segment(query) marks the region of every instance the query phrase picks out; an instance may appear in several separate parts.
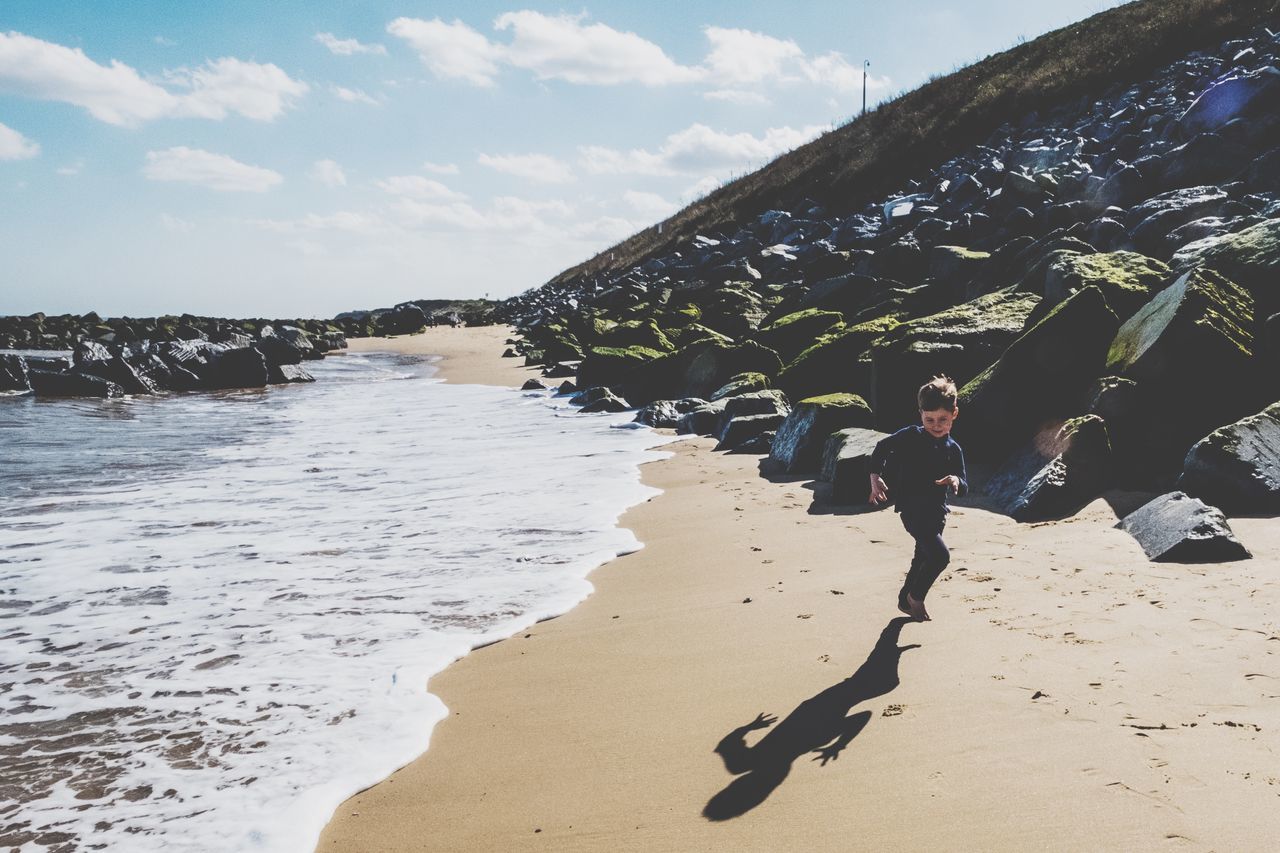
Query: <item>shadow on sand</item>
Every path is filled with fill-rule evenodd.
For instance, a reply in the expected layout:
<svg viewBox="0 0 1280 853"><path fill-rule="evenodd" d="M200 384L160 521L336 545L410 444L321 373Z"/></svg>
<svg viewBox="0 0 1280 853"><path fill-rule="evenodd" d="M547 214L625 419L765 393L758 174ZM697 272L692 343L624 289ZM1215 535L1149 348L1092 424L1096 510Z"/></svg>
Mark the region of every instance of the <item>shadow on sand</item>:
<svg viewBox="0 0 1280 853"><path fill-rule="evenodd" d="M777 718L763 713L751 722L728 733L715 748L730 773L738 777L708 801L702 815L713 822L739 817L763 802L786 778L794 761L809 752L817 753L813 759L823 764L836 759L871 719L871 710L848 714L856 704L888 694L899 685L898 666L902 651L920 647L916 644L899 647L897 643L902 627L912 620L899 616L888 623L866 661L848 678L803 701L780 723L753 746L746 746L746 735L751 731L771 727Z"/></svg>

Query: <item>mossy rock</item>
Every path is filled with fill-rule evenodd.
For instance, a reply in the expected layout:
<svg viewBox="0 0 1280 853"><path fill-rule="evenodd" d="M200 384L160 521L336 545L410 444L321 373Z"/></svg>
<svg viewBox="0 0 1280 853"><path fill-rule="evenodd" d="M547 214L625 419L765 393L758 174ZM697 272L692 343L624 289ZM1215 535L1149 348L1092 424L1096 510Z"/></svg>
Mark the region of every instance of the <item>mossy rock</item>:
<svg viewBox="0 0 1280 853"><path fill-rule="evenodd" d="M844 328L821 337L787 364L777 379L777 385L795 399L836 392L866 393L869 387L869 361L861 360L875 342L901 324L896 316L886 316Z"/></svg>
<svg viewBox="0 0 1280 853"><path fill-rule="evenodd" d="M968 283L981 275L986 269L991 257L990 253L966 248L961 246L941 245L934 247L929 254L929 277L953 293L963 294Z"/></svg>
<svg viewBox="0 0 1280 853"><path fill-rule="evenodd" d="M875 414L875 428L890 431L915 420L918 412L916 398L919 388L937 374L949 375L961 387L998 359L1001 353L1023 332L1027 319L1040 299L1038 295L1005 289L900 325L876 342L871 350L870 401Z"/></svg>
<svg viewBox="0 0 1280 853"><path fill-rule="evenodd" d="M779 472L789 474L817 474L821 464L823 450L828 437L835 431L851 427L870 427L873 413L864 399L856 394L837 393L803 399L797 404L778 428L769 456L769 466Z"/></svg>
<svg viewBox="0 0 1280 853"><path fill-rule="evenodd" d="M1023 440L1040 425L1079 411L1079 400L1090 382L1103 372L1110 344L1120 324L1098 287L1091 285L1076 292L1051 310L1043 319L1011 343L998 360L961 388L958 402L962 413L956 424L956 437L978 456Z"/></svg>
<svg viewBox="0 0 1280 853"><path fill-rule="evenodd" d="M857 428L846 428L831 432L824 445L818 479L830 485L826 502L836 505L847 505L863 503L867 500L869 489L869 462L875 446L890 434L869 429Z"/></svg>
<svg viewBox="0 0 1280 853"><path fill-rule="evenodd" d="M784 316L756 332L751 339L776 351L784 363L788 363L814 343L821 336L837 332L843 327L843 316L837 312L824 311L816 309L805 309Z"/></svg>
<svg viewBox="0 0 1280 853"><path fill-rule="evenodd" d="M1249 293L1211 270L1191 270L1169 286L1120 327L1109 349L1107 371L1136 381L1144 412L1141 428L1150 458L1146 464L1152 477L1178 468L1191 444L1214 429L1257 411L1266 403L1266 384L1259 381L1253 356L1253 300Z"/></svg>
<svg viewBox="0 0 1280 853"><path fill-rule="evenodd" d="M704 339L656 359L634 373L623 386L625 395L633 405L640 406L657 399L689 397L708 397L735 376L744 373L761 373L768 377L775 377L781 371L781 362L774 351L753 342L733 345L718 339Z"/></svg>
<svg viewBox="0 0 1280 853"><path fill-rule="evenodd" d="M1134 314L1171 279L1171 268L1158 260L1134 252L1117 251L1108 253L1088 254L1069 253L1057 254L1047 267L1045 274L1044 299L1032 316L1033 323L1072 294L1088 286L1097 287L1112 310L1122 322Z"/></svg>
<svg viewBox="0 0 1280 853"><path fill-rule="evenodd" d="M1280 310L1280 218L1273 218L1235 233L1206 238L1186 245L1173 255L1169 265L1180 272L1200 266L1216 271L1250 292L1256 302L1255 317L1260 321Z"/></svg>
<svg viewBox="0 0 1280 853"><path fill-rule="evenodd" d="M733 341L730 337L700 324L695 323L683 328L668 329L666 333L669 339L679 348L686 347L696 342L704 340L716 340L727 345L732 345Z"/></svg>
<svg viewBox="0 0 1280 853"><path fill-rule="evenodd" d="M662 352L670 352L677 349L652 319L618 323L599 336L597 346L616 348L622 348L638 346Z"/></svg>
<svg viewBox="0 0 1280 853"><path fill-rule="evenodd" d="M710 396L709 400L718 400L769 389L772 383L769 377L761 373L749 372L733 376L725 385L718 389Z"/></svg>
<svg viewBox="0 0 1280 853"><path fill-rule="evenodd" d="M577 376L579 386L583 387L607 385L613 387L619 386L626 382L639 367L662 357L664 352L641 346L631 347L589 347L579 368Z"/></svg>

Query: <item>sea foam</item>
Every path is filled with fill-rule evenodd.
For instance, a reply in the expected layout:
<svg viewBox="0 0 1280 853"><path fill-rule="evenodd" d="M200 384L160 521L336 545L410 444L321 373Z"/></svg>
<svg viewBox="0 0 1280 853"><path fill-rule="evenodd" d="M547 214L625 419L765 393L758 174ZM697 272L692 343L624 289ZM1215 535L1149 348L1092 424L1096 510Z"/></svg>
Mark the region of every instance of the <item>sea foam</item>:
<svg viewBox="0 0 1280 853"><path fill-rule="evenodd" d="M0 757L2 841L27 848L300 851L313 849L322 826L344 798L376 782L426 749L432 727L447 711L426 689L427 678L470 649L567 610L590 593L589 570L640 545L616 520L625 509L657 493L640 483L638 464L664 456L652 449L668 439L651 431L623 428L631 415L580 415L561 399L491 387L439 384L420 360L389 355L351 354L316 364L316 385L111 401L0 399L0 649Z"/></svg>

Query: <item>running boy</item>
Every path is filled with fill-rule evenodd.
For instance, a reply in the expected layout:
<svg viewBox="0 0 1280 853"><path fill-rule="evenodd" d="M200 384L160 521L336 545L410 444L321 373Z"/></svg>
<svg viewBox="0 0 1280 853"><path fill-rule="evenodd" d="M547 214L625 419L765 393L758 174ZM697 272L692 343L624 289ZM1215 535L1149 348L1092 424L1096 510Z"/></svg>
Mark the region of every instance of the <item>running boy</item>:
<svg viewBox="0 0 1280 853"><path fill-rule="evenodd" d="M881 440L874 448L870 463L870 504L879 505L888 501L890 488L903 525L915 541L914 556L899 596L898 608L918 621L930 621L923 602L932 584L948 564L950 555L942 536L949 508L947 498L949 491L963 497L968 488L963 451L949 434L958 412L956 385L949 377L938 376L920 388L917 396L922 424L903 428Z"/></svg>

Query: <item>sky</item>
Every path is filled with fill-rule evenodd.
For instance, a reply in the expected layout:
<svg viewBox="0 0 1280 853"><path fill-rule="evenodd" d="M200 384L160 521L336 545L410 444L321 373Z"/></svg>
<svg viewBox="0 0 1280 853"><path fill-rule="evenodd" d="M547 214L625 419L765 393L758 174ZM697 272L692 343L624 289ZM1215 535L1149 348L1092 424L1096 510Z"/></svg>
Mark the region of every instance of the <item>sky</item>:
<svg viewBox="0 0 1280 853"><path fill-rule="evenodd" d="M180 312L225 316L320 316L421 298L504 298L527 290L855 115L861 108L865 59L869 106L1002 49L1117 5L1113 0L967 0L703 2L596 2L580 6L476 0L466 2L237 0L173 3L166 0L3 0L0 4L0 315L36 312L142 316Z"/></svg>

